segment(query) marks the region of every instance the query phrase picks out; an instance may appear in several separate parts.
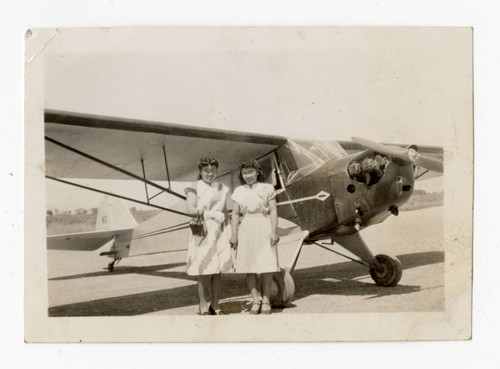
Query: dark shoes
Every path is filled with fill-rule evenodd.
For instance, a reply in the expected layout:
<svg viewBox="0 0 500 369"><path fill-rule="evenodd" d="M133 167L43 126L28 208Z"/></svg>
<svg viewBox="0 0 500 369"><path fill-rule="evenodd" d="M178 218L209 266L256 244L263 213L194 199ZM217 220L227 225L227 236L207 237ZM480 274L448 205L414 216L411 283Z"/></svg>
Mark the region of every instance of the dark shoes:
<svg viewBox="0 0 500 369"><path fill-rule="evenodd" d="M212 315L225 315L227 314L223 313L221 309L214 309L210 304L209 309L209 314Z"/></svg>
<svg viewBox="0 0 500 369"><path fill-rule="evenodd" d="M223 310L219 309L214 309L210 304L209 307L208 311L202 312L201 313L201 309L197 314L198 315L225 315L227 314L221 311Z"/></svg>
<svg viewBox="0 0 500 369"><path fill-rule="evenodd" d="M262 314L267 315L271 314L272 308L270 304L269 303L253 302L251 308L249 311L250 314L255 315ZM228 315L225 313L220 309L214 309L210 304L209 307L208 311L202 313L202 311L198 312L198 315Z"/></svg>

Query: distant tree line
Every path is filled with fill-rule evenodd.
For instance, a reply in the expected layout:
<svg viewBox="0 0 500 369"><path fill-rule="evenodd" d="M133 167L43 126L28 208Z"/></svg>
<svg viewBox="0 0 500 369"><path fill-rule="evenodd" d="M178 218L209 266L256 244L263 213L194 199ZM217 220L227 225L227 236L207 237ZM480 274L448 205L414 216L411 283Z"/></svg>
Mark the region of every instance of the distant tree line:
<svg viewBox="0 0 500 369"><path fill-rule="evenodd" d="M51 235L56 234L60 234L91 231L95 229L95 225L97 216L98 208L92 208L88 209L80 208L79 209L69 210L50 209L46 211L46 218L47 234ZM162 210L140 210L134 207L129 209L135 220L139 223L143 222L158 214Z"/></svg>
<svg viewBox="0 0 500 369"><path fill-rule="evenodd" d="M95 221L96 215L97 217L98 208L95 207L90 209L80 208L72 210L68 210L50 209L46 211L46 215L48 222L55 222L72 223L79 220L78 219L82 220L86 223L93 219ZM142 222L158 214L162 210L149 209L143 210L133 207L129 209L132 214L138 223Z"/></svg>
<svg viewBox="0 0 500 369"><path fill-rule="evenodd" d="M443 205L444 201L444 191L439 192L435 192L429 193L423 190L415 189L410 198L410 199L399 209L403 211L408 210L416 210L429 207Z"/></svg>
<svg viewBox="0 0 500 369"><path fill-rule="evenodd" d="M57 209L50 210L50 209L46 211L46 215L48 216L71 215L96 215L98 210L98 208L94 207L96 208L92 208L88 209L82 208L71 210L60 210L56 208Z"/></svg>

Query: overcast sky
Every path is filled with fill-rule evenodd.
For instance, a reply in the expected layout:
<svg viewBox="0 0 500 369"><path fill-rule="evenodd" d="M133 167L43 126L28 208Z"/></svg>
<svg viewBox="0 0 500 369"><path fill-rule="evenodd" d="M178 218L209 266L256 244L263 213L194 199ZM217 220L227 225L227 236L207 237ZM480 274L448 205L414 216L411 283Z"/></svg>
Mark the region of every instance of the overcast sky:
<svg viewBox="0 0 500 369"><path fill-rule="evenodd" d="M150 28L133 30L113 29L43 31L36 37L50 39L43 51L45 63L45 105L50 109L132 118L315 139L344 140L359 136L382 142L409 143L446 146L446 140L453 132L453 124L470 124L472 111L472 37L470 28ZM80 207L81 196L66 195L60 185L47 183L48 208ZM85 199L91 208L94 195Z"/></svg>

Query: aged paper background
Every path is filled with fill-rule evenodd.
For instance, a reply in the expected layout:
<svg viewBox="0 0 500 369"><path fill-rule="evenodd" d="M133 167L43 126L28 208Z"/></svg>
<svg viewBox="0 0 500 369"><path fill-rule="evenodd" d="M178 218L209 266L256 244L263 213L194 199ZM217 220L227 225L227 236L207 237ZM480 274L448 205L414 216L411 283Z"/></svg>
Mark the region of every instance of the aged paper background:
<svg viewBox="0 0 500 369"><path fill-rule="evenodd" d="M96 29L57 29L33 30L27 35L26 64L25 250L26 262L25 329L27 342L122 342L329 341L428 340L469 339L471 334L472 156L472 29L464 28L192 28ZM279 56L268 79L279 78L280 63L291 63L309 53L354 53L365 48L383 49L393 42L403 44L391 53L373 54L373 64L394 63L393 68L401 68L401 78L411 79L417 68L428 68L429 86L415 79L416 99L386 102L402 113L390 116L392 120L401 119L402 123L384 122L384 102L372 102L374 109L364 107L363 113L371 118L358 124L355 115L342 121L340 116L327 118L322 129L343 131L332 122L339 121L356 137L362 132L371 139L388 142L410 142L438 144L441 135L445 154L444 193L445 289L445 312L422 312L275 315L268 319L232 315L214 320L196 316L161 316L48 318L45 237L45 202L43 136L43 107L114 116L137 114L136 118L161 120L165 113L157 109L163 99L177 99L203 105L201 96L214 94L211 88L186 82L185 88L172 91L166 86L161 97L146 85L155 81L154 76L142 75L139 85L144 84L142 94L129 93L138 100L122 100L116 90L129 89L128 78L137 79L135 67L143 62L142 53L152 53L168 63L170 54L200 53L193 64L188 62L168 66L167 73L195 73L199 60L227 50L235 53L234 63L260 63L260 54L270 50L292 49L291 60ZM264 130L270 120L275 133L299 137L309 128L293 116L306 115L303 106L292 112L293 103L277 104L275 116L260 117L255 106L242 102L227 108L228 122L214 119L211 105L193 107L193 111L206 109L206 114L190 116L189 110L170 114L168 121L186 122L213 127L272 133ZM101 56L114 60L115 66L103 73L116 73L124 79L111 79L116 85L101 84L99 80L87 91L79 91L84 65ZM354 80L332 86L332 94L339 93L337 98L357 101L360 105L367 104L362 89L348 90L355 82L357 68L368 68L364 65L341 64L331 67L341 69ZM406 112L416 104L432 106L437 101L443 104L434 116L412 117ZM67 66L57 60L76 58L78 67L62 81L47 71ZM416 60L430 56L434 64L421 63L407 68L397 58L408 49L413 51ZM235 85L230 76L221 85L228 84L228 91L252 85L251 76ZM384 78L383 71L370 63L373 73L363 74L368 83ZM318 69L314 78L329 78L329 69ZM44 96L48 83L58 85L58 89L51 88L49 97ZM50 99L59 94L63 96L58 106ZM303 71L317 67L306 60ZM302 90L297 97L289 97L290 101L304 99ZM424 48L432 40L436 46ZM294 47L300 44L300 52L295 52ZM426 97L418 101L419 92ZM248 52L249 44L256 50ZM325 134L317 131L318 138Z"/></svg>
<svg viewBox="0 0 500 369"><path fill-rule="evenodd" d="M498 163L492 160L496 155L497 120L500 115L498 68L500 49L495 47L500 34L495 4L490 2L466 1L411 1L405 2L364 0L350 3L339 1L285 2L264 2L220 1L203 5L197 2L165 3L160 6L154 1L144 1L139 8L133 1L109 2L87 1L84 5L77 1L23 1L10 4L1 25L4 56L2 60L2 105L5 118L3 126L2 166L4 194L3 233L4 245L13 245L4 249L4 266L0 271L10 302L0 305L4 358L16 366L61 368L70 366L75 368L102 367L117 365L136 368L169 364L187 367L255 367L253 360L255 356L268 363L285 367L303 367L312 363L346 365L357 368L373 365L375 357L385 356L384 367L434 367L447 365L456 368L467 368L473 366L494 367L499 361L496 338L500 297L496 284L498 273L496 262L500 256L495 232L496 222L494 200L489 189L500 186L499 178L491 174L498 171ZM474 26L475 126L475 157L485 164L476 165L474 279L474 320L472 341L447 342L338 344L238 345L107 345L24 344L23 279L23 175L23 117L24 31L29 28L164 25L365 25ZM217 355L217 363L206 359Z"/></svg>

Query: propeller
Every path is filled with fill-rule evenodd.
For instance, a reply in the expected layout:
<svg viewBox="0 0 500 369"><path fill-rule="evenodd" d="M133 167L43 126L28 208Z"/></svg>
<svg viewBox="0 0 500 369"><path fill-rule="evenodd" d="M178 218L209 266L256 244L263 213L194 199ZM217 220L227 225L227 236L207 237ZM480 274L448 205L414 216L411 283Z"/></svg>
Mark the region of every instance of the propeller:
<svg viewBox="0 0 500 369"><path fill-rule="evenodd" d="M436 172L443 173L443 164L441 160L428 157L420 154L415 146L411 146L410 148L398 148L390 147L367 139L356 137L351 138L355 142L383 155L395 157L405 162L414 164L419 166Z"/></svg>

